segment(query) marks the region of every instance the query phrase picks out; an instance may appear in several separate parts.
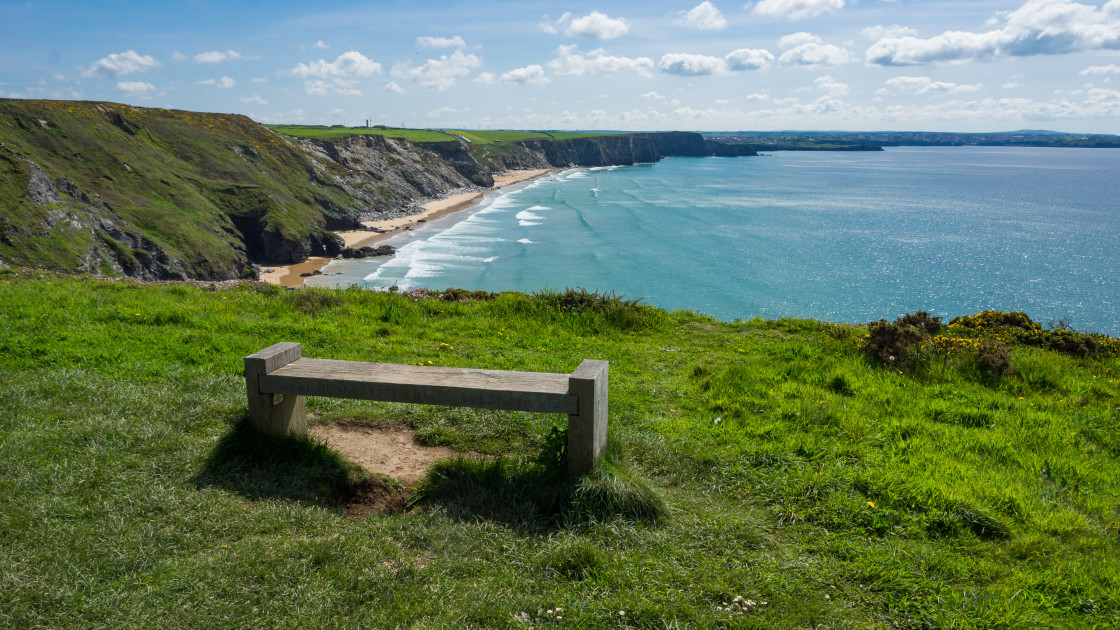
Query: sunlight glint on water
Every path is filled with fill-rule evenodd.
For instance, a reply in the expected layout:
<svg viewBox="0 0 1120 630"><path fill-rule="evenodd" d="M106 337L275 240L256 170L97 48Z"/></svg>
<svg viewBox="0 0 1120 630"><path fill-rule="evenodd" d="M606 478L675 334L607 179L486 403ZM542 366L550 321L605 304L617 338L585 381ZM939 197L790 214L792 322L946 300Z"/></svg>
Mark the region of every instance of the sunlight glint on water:
<svg viewBox="0 0 1120 630"><path fill-rule="evenodd" d="M430 222L413 233L385 241L400 248L393 259L332 263L313 284L535 291L544 288L582 287L615 292L669 309L687 308L723 319L794 316L859 323L921 309L952 317L989 308L1025 311L1041 322L1069 318L1077 329L1120 335L1120 205L1113 196L1120 184L1120 149L944 148L895 148L873 153L783 153L757 158L670 158L653 165L569 170L492 199L476 210Z"/></svg>

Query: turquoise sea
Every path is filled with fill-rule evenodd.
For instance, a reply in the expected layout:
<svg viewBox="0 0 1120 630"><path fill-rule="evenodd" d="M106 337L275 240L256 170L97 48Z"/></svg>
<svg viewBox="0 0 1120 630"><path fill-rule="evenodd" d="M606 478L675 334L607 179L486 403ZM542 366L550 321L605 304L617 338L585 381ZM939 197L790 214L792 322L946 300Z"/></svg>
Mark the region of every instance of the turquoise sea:
<svg viewBox="0 0 1120 630"><path fill-rule="evenodd" d="M400 249L394 258L332 263L308 284L334 286L462 288L492 291L576 287L612 292L669 309L692 309L724 320L792 316L853 323L893 317L920 309L949 317L988 309L1023 310L1042 323L1066 318L1076 330L1120 334L1120 150L999 147L908 147L868 153L778 152L770 156L734 158L670 158L651 165L569 170L505 190L473 209L435 220L412 232L384 241Z"/></svg>

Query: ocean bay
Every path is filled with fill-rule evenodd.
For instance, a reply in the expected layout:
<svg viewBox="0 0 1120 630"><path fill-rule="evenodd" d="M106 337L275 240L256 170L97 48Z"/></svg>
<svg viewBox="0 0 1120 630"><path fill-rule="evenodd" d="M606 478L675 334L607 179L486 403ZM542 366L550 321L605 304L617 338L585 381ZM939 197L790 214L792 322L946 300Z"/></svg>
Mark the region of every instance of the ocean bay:
<svg viewBox="0 0 1120 630"><path fill-rule="evenodd" d="M616 293L670 309L686 308L724 319L795 316L843 322L863 322L922 309L949 317L987 309L1022 310L1041 322L1066 319L1078 330L1120 335L1120 207L1113 193L1120 178L1120 150L1000 147L904 147L864 153L786 152L755 158L673 158L635 167L568 170L523 186L386 242L399 248L394 258L333 263L307 284L327 286L414 287L533 291L577 286Z"/></svg>

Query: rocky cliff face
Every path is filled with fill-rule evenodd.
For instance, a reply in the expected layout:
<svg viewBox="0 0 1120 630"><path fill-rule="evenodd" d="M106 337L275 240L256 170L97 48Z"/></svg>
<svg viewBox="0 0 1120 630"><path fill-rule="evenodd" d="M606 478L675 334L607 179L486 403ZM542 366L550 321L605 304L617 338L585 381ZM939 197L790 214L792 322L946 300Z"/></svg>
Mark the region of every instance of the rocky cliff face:
<svg viewBox="0 0 1120 630"><path fill-rule="evenodd" d="M530 140L514 143L503 152L495 152L485 146L475 148L475 157L495 170L560 167L592 167L656 162L664 157L685 156L734 156L757 155L748 145L733 145L707 140L697 133L683 132L623 134L552 140Z"/></svg>
<svg viewBox="0 0 1120 630"><path fill-rule="evenodd" d="M288 137L284 139L309 158L314 171L312 177L317 185L334 187L342 191L354 204L343 215L355 216L363 221L394 217L409 213L415 203L424 199L441 197L452 191L493 185L493 178L469 154L461 142L415 144L402 139L373 135L355 135L332 141ZM356 225L341 225L332 229L352 228Z"/></svg>

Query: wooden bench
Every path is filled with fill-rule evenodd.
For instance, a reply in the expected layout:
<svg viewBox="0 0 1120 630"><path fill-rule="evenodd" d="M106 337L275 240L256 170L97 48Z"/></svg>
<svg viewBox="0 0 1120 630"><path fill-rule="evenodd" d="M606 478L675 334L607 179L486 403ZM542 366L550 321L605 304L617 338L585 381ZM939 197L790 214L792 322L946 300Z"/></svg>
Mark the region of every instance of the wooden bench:
<svg viewBox="0 0 1120 630"><path fill-rule="evenodd" d="M586 474L594 469L606 439L608 390L608 361L586 360L571 374L502 371L302 358L300 343L282 342L244 358L249 415L254 426L263 432L305 434L307 430L305 395L505 410L568 414L568 470L573 475Z"/></svg>

